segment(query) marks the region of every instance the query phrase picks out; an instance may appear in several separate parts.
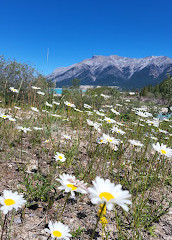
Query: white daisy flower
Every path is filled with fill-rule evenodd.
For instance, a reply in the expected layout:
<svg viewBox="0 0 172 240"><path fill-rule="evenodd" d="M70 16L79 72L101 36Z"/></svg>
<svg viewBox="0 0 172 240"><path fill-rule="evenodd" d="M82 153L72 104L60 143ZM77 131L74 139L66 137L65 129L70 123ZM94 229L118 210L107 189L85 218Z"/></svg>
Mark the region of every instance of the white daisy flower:
<svg viewBox="0 0 172 240"><path fill-rule="evenodd" d="M60 106L60 103L55 101L53 101L52 104L54 104L58 106L59 104Z"/></svg>
<svg viewBox="0 0 172 240"><path fill-rule="evenodd" d="M88 115L92 115L94 114L90 111L85 111Z"/></svg>
<svg viewBox="0 0 172 240"><path fill-rule="evenodd" d="M164 118L163 121L169 122L170 120L168 118Z"/></svg>
<svg viewBox="0 0 172 240"><path fill-rule="evenodd" d="M18 208L21 208L26 202L27 201L23 199L23 195L22 194L20 195L16 192L13 193L11 190L4 190L3 194L4 195L0 197L0 203L2 206L0 209L2 210L4 214L6 214L14 208L16 209L17 212Z"/></svg>
<svg viewBox="0 0 172 240"><path fill-rule="evenodd" d="M15 122L16 120L16 119L10 116L8 118L11 122Z"/></svg>
<svg viewBox="0 0 172 240"><path fill-rule="evenodd" d="M82 110L75 108L73 109L78 112L84 112Z"/></svg>
<svg viewBox="0 0 172 240"><path fill-rule="evenodd" d="M15 106L14 107L15 109L20 110L22 108Z"/></svg>
<svg viewBox="0 0 172 240"><path fill-rule="evenodd" d="M51 107L52 107L54 106L46 101L46 106Z"/></svg>
<svg viewBox="0 0 172 240"><path fill-rule="evenodd" d="M8 115L4 114L0 114L0 118L7 119L9 118Z"/></svg>
<svg viewBox="0 0 172 240"><path fill-rule="evenodd" d="M96 122L95 123L92 121L88 119L87 118L87 123L88 125L93 127L98 131L100 132L101 130L99 127L102 125Z"/></svg>
<svg viewBox="0 0 172 240"><path fill-rule="evenodd" d="M119 104L116 104L116 106L122 107L124 105Z"/></svg>
<svg viewBox="0 0 172 240"><path fill-rule="evenodd" d="M17 126L17 129L24 132L24 133L28 133L26 132L31 131L31 129L29 128L24 127L20 126Z"/></svg>
<svg viewBox="0 0 172 240"><path fill-rule="evenodd" d="M31 87L31 88L37 90L42 89L40 87L32 86Z"/></svg>
<svg viewBox="0 0 172 240"><path fill-rule="evenodd" d="M159 131L160 132L165 134L169 134L168 133L167 131L162 129L158 129Z"/></svg>
<svg viewBox="0 0 172 240"><path fill-rule="evenodd" d="M90 109L91 108L92 108L90 105L86 104L84 104L84 108Z"/></svg>
<svg viewBox="0 0 172 240"><path fill-rule="evenodd" d="M147 125L153 125L155 127L159 127L159 120L148 120L145 122L149 124Z"/></svg>
<svg viewBox="0 0 172 240"><path fill-rule="evenodd" d="M116 122L116 124L120 126L124 126L125 125L119 122Z"/></svg>
<svg viewBox="0 0 172 240"><path fill-rule="evenodd" d="M107 179L105 180L99 177L96 177L95 181L92 181L94 187L87 188L90 194L90 196L91 202L94 204L103 204L105 201L108 210L112 210L114 206L114 204L118 204L120 206L126 211L128 211L128 206L125 204L129 204L133 203L129 199L131 196L127 190L123 191L122 188L123 187L119 184L115 186L113 182L112 184L109 179Z"/></svg>
<svg viewBox="0 0 172 240"><path fill-rule="evenodd" d="M113 108L113 105L106 105L103 107L109 108Z"/></svg>
<svg viewBox="0 0 172 240"><path fill-rule="evenodd" d="M48 113L50 112L46 110L42 110L42 112L47 113Z"/></svg>
<svg viewBox="0 0 172 240"><path fill-rule="evenodd" d="M125 133L125 132L115 126L114 125L111 129L112 132L114 133L114 132L124 135Z"/></svg>
<svg viewBox="0 0 172 240"><path fill-rule="evenodd" d="M138 123L134 122L131 123L134 125L138 125Z"/></svg>
<svg viewBox="0 0 172 240"><path fill-rule="evenodd" d="M59 118L61 118L61 115L53 114L51 114L51 116Z"/></svg>
<svg viewBox="0 0 172 240"><path fill-rule="evenodd" d="M150 136L150 138L156 141L158 140L156 137Z"/></svg>
<svg viewBox="0 0 172 240"><path fill-rule="evenodd" d="M43 128L37 127L33 127L34 130L43 130Z"/></svg>
<svg viewBox="0 0 172 240"><path fill-rule="evenodd" d="M40 111L35 107L31 107L32 112L33 111L38 112Z"/></svg>
<svg viewBox="0 0 172 240"><path fill-rule="evenodd" d="M106 117L105 116L104 121L106 121L108 123L115 123L117 122L113 119Z"/></svg>
<svg viewBox="0 0 172 240"><path fill-rule="evenodd" d="M57 162L58 160L62 162L64 162L66 159L64 154L57 152L56 151L56 155L54 157Z"/></svg>
<svg viewBox="0 0 172 240"><path fill-rule="evenodd" d="M100 126L102 126L102 124L95 122L93 126L98 132L101 132Z"/></svg>
<svg viewBox="0 0 172 240"><path fill-rule="evenodd" d="M67 106L75 108L76 106L73 104L67 101L64 101L64 104Z"/></svg>
<svg viewBox="0 0 172 240"><path fill-rule="evenodd" d="M142 147L143 145L140 141L132 140L127 140L134 146Z"/></svg>
<svg viewBox="0 0 172 240"><path fill-rule="evenodd" d="M88 119L87 118L87 123L89 126L93 126L94 124L94 122Z"/></svg>
<svg viewBox="0 0 172 240"><path fill-rule="evenodd" d="M157 144L153 144L153 148L162 155L169 157L171 157L172 155L172 149L168 148L167 146L162 143L161 146L159 142L155 143Z"/></svg>
<svg viewBox="0 0 172 240"><path fill-rule="evenodd" d="M135 95L135 92L129 92L129 95Z"/></svg>
<svg viewBox="0 0 172 240"><path fill-rule="evenodd" d="M100 116L105 116L105 114L98 111L95 111L96 114Z"/></svg>
<svg viewBox="0 0 172 240"><path fill-rule="evenodd" d="M78 192L84 194L88 193L87 192L87 188L86 186L87 184L82 181L76 180L78 179L74 178L76 177L68 174L64 174L64 173L58 177L60 177L60 178L55 180L60 182L62 186L58 187L58 189L63 190L66 192L70 192L72 197L74 198L75 197L75 193L73 192Z"/></svg>
<svg viewBox="0 0 172 240"><path fill-rule="evenodd" d="M13 88L15 87L10 87L9 89L13 92L18 93L19 91L20 90Z"/></svg>
<svg viewBox="0 0 172 240"><path fill-rule="evenodd" d="M46 94L44 92L40 91L38 91L37 94L45 96L44 95Z"/></svg>
<svg viewBox="0 0 172 240"><path fill-rule="evenodd" d="M138 115L139 115L139 116L144 118L151 117L153 115L151 114L152 113L139 111L135 113Z"/></svg>
<svg viewBox="0 0 172 240"><path fill-rule="evenodd" d="M103 135L100 139L99 137L99 142L97 143L109 143L117 145L119 145L120 141L119 139L115 139L114 137L110 137L109 135L103 134Z"/></svg>
<svg viewBox="0 0 172 240"><path fill-rule="evenodd" d="M72 236L69 232L70 230L68 226L63 224L64 223L58 222L54 222L54 223L51 221L50 220L48 225L49 229L46 228L45 231L51 234L51 236L53 239L66 240L70 240L70 236L71 238Z"/></svg>
<svg viewBox="0 0 172 240"><path fill-rule="evenodd" d="M67 140L71 140L71 136L64 134L63 137Z"/></svg>
<svg viewBox="0 0 172 240"><path fill-rule="evenodd" d="M105 99L109 99L110 97L110 96L102 94L99 95L105 98Z"/></svg>
<svg viewBox="0 0 172 240"><path fill-rule="evenodd" d="M119 115L120 115L120 113L114 109L112 107L111 110L114 114Z"/></svg>

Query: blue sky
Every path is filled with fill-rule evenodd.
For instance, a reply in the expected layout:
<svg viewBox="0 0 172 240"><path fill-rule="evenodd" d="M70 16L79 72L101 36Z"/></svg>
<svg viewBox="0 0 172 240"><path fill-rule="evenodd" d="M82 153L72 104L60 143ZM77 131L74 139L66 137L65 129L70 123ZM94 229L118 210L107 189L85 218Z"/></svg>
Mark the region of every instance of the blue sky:
<svg viewBox="0 0 172 240"><path fill-rule="evenodd" d="M88 58L90 58L94 55L116 55L130 57L144 57L154 55L164 55L172 58L172 19L171 14L172 4L172 0L117 0L37 0L0 0L0 55L3 55L7 58L12 58L18 61L34 65L41 73L46 74L50 73L58 67L68 66ZM47 50L49 47L49 59L47 65Z"/></svg>

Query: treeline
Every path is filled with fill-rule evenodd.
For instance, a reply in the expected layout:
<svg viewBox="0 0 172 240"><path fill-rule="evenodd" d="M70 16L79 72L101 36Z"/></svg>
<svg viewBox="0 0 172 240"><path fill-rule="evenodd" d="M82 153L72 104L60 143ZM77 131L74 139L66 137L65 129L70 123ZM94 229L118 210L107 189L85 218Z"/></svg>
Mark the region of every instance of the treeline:
<svg viewBox="0 0 172 240"><path fill-rule="evenodd" d="M32 85L39 87L43 90L45 90L52 87L52 82L48 82L45 77L36 70L36 69L29 65L24 63L19 63L15 60L10 59L6 59L2 56L0 56L0 96L5 96L7 92L10 96L10 92L9 88L12 87L19 89L19 94L18 98L25 96L27 97Z"/></svg>
<svg viewBox="0 0 172 240"><path fill-rule="evenodd" d="M166 79L164 79L161 83L154 86L150 85L145 87L141 89L141 93L140 91L141 96L146 96L151 97L160 98L164 100L168 101L169 104L172 104L172 76L168 75Z"/></svg>

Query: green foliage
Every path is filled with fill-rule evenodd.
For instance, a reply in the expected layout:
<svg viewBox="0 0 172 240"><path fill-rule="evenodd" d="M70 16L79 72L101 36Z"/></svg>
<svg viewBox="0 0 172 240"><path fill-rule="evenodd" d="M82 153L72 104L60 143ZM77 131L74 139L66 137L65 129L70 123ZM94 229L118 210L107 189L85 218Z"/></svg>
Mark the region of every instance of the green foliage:
<svg viewBox="0 0 172 240"><path fill-rule="evenodd" d="M77 229L71 233L72 237L75 238L73 237L78 237L83 233L81 232L85 231L85 229L80 227L79 225L78 229Z"/></svg>
<svg viewBox="0 0 172 240"><path fill-rule="evenodd" d="M16 60L9 60L11 59L6 60L2 55L0 58L0 75L1 87L1 91L4 87L4 86L6 82L6 87L10 87L12 86L18 88L19 88L21 82L23 82L22 87L22 89L26 89L24 88L28 87L28 83L34 80L35 78L34 74L36 73L35 69L32 67L28 65L23 63L23 64L16 62Z"/></svg>
<svg viewBox="0 0 172 240"><path fill-rule="evenodd" d="M30 174L27 174L23 172L23 180L21 183L25 188L26 190L23 189L27 197L28 201L34 201L39 202L37 201L45 202L49 202L52 194L54 195L55 191L55 186L54 182L53 185L50 180L47 176L45 176L39 172L34 173Z"/></svg>
<svg viewBox="0 0 172 240"><path fill-rule="evenodd" d="M20 99L24 100L28 100L28 96L31 90L31 85L34 85L43 89L46 89L46 91L54 86L52 82L51 81L47 81L45 77L38 73L33 67L29 65L24 63L20 63L16 62L16 60L7 59L7 60L2 56L0 56L0 90L1 96L5 97L5 103L7 104L14 100L14 94L8 89L11 87L15 87L13 88L19 89L19 94L16 94L15 98L15 102L16 101Z"/></svg>
<svg viewBox="0 0 172 240"><path fill-rule="evenodd" d="M80 79L75 78L71 80L73 90L74 89L78 89L80 85Z"/></svg>
<svg viewBox="0 0 172 240"><path fill-rule="evenodd" d="M163 100L167 100L170 106L171 103L172 105L172 76L168 75L166 79L164 79L164 81L159 84L158 84L155 86L147 86L142 89L140 94L143 96L147 96L151 94L149 93L152 93L154 97L158 98L162 98Z"/></svg>
<svg viewBox="0 0 172 240"><path fill-rule="evenodd" d="M79 89L63 89L62 94L63 98L68 101L76 105L81 108L83 104L82 91Z"/></svg>
<svg viewBox="0 0 172 240"><path fill-rule="evenodd" d="M106 87L107 86L103 87L90 89L87 90L87 95L91 95L90 96L103 94L112 96L113 97L117 97L115 98L119 97L119 92L116 88Z"/></svg>

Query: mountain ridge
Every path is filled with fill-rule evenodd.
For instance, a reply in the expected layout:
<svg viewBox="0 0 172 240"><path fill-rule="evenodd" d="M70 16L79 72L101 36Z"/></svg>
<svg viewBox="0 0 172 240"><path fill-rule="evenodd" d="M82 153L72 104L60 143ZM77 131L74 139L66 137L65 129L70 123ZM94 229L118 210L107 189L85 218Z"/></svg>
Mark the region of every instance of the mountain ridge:
<svg viewBox="0 0 172 240"><path fill-rule="evenodd" d="M74 78L78 78L81 80L81 84L86 85L106 85L117 86L125 88L141 88L146 84L150 84L154 85L160 82L165 78L166 74L172 70L172 59L166 56L153 56L141 58L136 58L122 57L115 55L106 56L100 55L94 55L93 57L74 64L68 67L63 67L55 69L52 73L47 76L47 79L51 80L56 82L56 86L62 87L60 86L70 85L70 81Z"/></svg>

